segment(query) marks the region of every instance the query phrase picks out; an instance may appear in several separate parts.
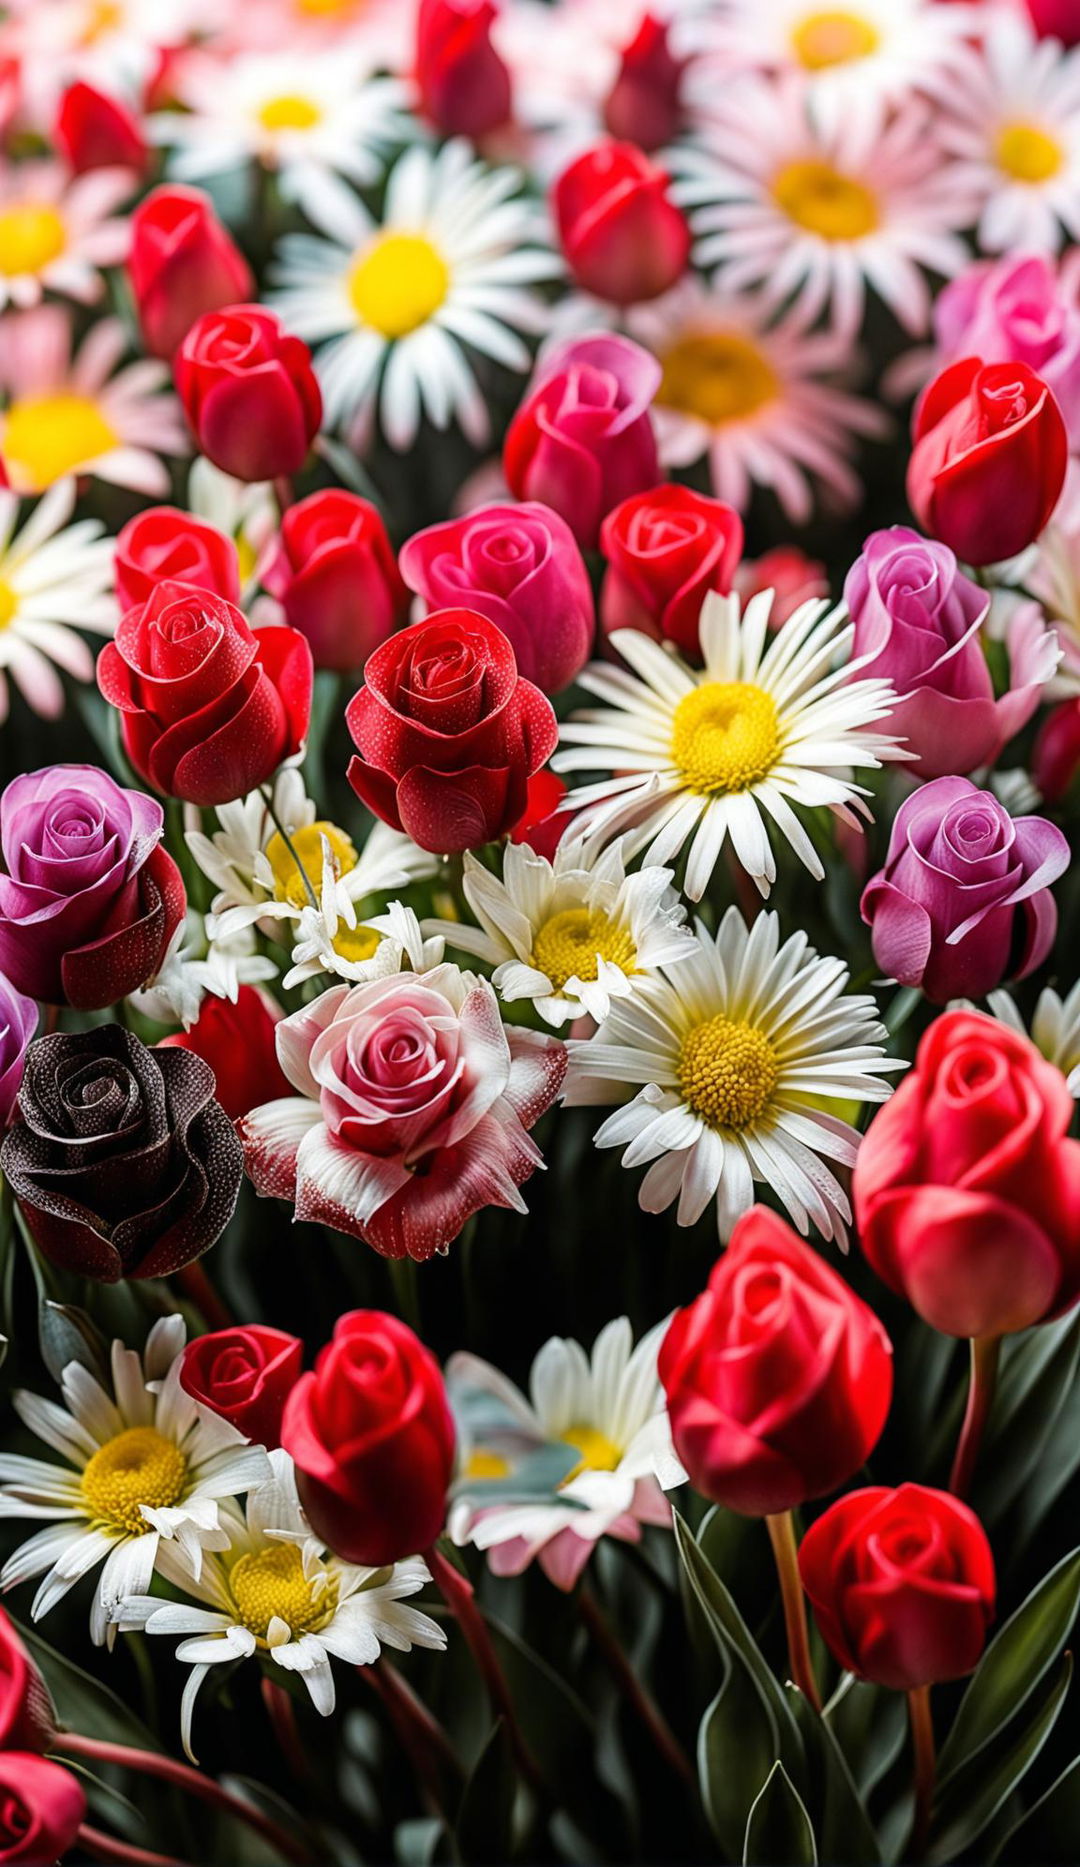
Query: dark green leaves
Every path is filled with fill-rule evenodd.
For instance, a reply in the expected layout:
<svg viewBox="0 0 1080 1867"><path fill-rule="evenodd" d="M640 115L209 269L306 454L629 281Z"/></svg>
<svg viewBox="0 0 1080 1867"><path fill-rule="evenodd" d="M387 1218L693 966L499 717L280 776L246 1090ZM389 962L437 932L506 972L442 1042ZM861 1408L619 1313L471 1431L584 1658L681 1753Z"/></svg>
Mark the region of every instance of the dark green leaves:
<svg viewBox="0 0 1080 1867"><path fill-rule="evenodd" d="M786 1867L816 1867L818 1856L813 1829L805 1807L781 1764L778 1760L751 1808L747 1823L743 1855L744 1867L775 1867L778 1862Z"/></svg>

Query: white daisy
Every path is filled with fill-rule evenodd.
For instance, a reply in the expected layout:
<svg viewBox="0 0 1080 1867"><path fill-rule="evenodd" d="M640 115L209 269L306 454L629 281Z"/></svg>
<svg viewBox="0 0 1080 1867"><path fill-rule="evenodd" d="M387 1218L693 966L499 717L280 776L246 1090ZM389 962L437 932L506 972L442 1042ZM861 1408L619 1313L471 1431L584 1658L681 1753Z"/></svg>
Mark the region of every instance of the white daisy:
<svg viewBox="0 0 1080 1867"><path fill-rule="evenodd" d="M484 1549L496 1574L517 1574L537 1556L548 1577L564 1588L571 1588L602 1535L638 1542L643 1524L670 1525L671 1514L662 1492L683 1482L686 1476L675 1454L656 1360L669 1320L659 1323L634 1347L630 1322L623 1316L604 1326L589 1357L576 1341L550 1338L532 1363L529 1400L493 1366L468 1353L454 1354L446 1369L448 1390L462 1440L461 1475L454 1489L448 1527L454 1542Z"/></svg>
<svg viewBox="0 0 1080 1867"><path fill-rule="evenodd" d="M585 1014L599 1021L608 1015L612 998L625 997L655 974L657 966L674 964L695 948L692 934L683 926L685 910L672 889L673 871L651 866L627 877L620 842L614 842L602 853L584 841L562 842L549 862L526 845L505 845L500 879L469 853L464 858L463 893L480 926L476 928L449 921L425 922L425 930L439 931L451 946L495 966L491 981L504 1001L531 1000L545 1021L556 1028Z"/></svg>
<svg viewBox="0 0 1080 1867"><path fill-rule="evenodd" d="M892 1092L879 1078L906 1065L884 1055L885 1033L870 995L847 995L848 970L840 959L818 955L800 930L781 945L778 916L762 912L749 929L736 907L727 909L715 938L699 923L696 954L660 980L650 994L619 1002L593 1040L573 1043L565 1102L580 1105L617 1100L625 1084L643 1085L634 1099L611 1115L595 1134L596 1146L625 1148L623 1166L652 1162L638 1193L642 1210L660 1213L678 1197L678 1224L693 1225L715 1196L720 1237L726 1242L737 1219L753 1204L755 1180L773 1188L801 1233L813 1222L824 1237L844 1243L851 1214L847 1195L826 1161L853 1166L859 1135L838 1111L852 1100L881 1102Z"/></svg>
<svg viewBox="0 0 1080 1867"><path fill-rule="evenodd" d="M400 1604L431 1578L419 1555L380 1569L357 1568L328 1553L311 1534L298 1502L292 1460L281 1448L270 1453L267 1481L249 1492L245 1516L229 1511L226 1543L193 1573L178 1552L168 1558L167 1580L206 1606L162 1601L133 1592L116 1608L115 1619L122 1631L183 1636L176 1656L193 1667L183 1694L181 1720L184 1750L193 1759L191 1725L196 1696L210 1668L256 1655L301 1678L318 1713L328 1717L336 1706L331 1657L353 1666L374 1663L383 1646L407 1653L414 1646L445 1649L446 1632L423 1612Z"/></svg>
<svg viewBox="0 0 1080 1867"><path fill-rule="evenodd" d="M188 478L187 503L191 514L208 522L233 539L236 546L242 599L249 614L258 621L259 599L251 601L258 584L257 569L264 549L278 529L279 513L271 482L240 482L228 476L202 455L193 461Z"/></svg>
<svg viewBox="0 0 1080 1867"><path fill-rule="evenodd" d="M774 319L758 295L726 292L719 278L710 286L689 275L670 293L630 314L629 331L655 352L664 372L652 407L664 464L682 470L707 457L714 494L744 512L756 485L772 489L790 521L801 525L809 520L816 486L833 505L852 507L861 500L863 487L851 459L860 437L884 435L889 425L880 408L842 388L852 368L851 344L830 332L809 333L790 315Z"/></svg>
<svg viewBox="0 0 1080 1867"><path fill-rule="evenodd" d="M132 175L116 168L92 171L74 178L60 162L38 161L0 166L0 310L8 303L22 308L36 304L46 290L87 304L100 296L104 286L102 268L119 264L128 249L127 222L113 217L114 211L132 192Z"/></svg>
<svg viewBox="0 0 1080 1867"><path fill-rule="evenodd" d="M254 929L241 930L231 940L206 943L204 917L191 909L186 918L175 931L159 971L143 988L129 995L128 1002L138 1013L160 1023L178 1023L188 1030L196 1022L204 997L208 994L237 1003L240 984L264 984L278 977L278 969L273 960L257 952Z"/></svg>
<svg viewBox="0 0 1080 1867"><path fill-rule="evenodd" d="M490 434L486 404L466 354L470 349L520 374L529 367L529 351L517 332L540 329L544 310L530 287L559 273L556 256L536 243L538 209L519 194L520 175L511 168L490 169L473 159L469 143L455 139L434 153L418 144L407 150L389 174L381 222L375 220L354 195L310 205L309 215L327 239L295 234L283 241L273 302L289 327L315 346L329 426L348 421L365 431L378 408L383 432L397 450L409 447L424 416L440 430L456 419L473 444L482 445Z"/></svg>
<svg viewBox="0 0 1080 1867"><path fill-rule="evenodd" d="M827 311L833 328L850 339L859 333L868 288L887 304L905 329L918 333L928 326L931 298L926 272L950 277L965 265L968 253L956 232L973 221L972 196L942 159L927 110L914 101L880 126L859 114L845 115L828 128L814 121L799 83L748 79L726 88L704 150L685 153L677 197L690 208L699 265L719 264L721 281L732 294L760 286L765 304L775 310L790 301L805 325Z"/></svg>
<svg viewBox="0 0 1080 1867"><path fill-rule="evenodd" d="M0 488L0 724L7 718L9 675L34 711L46 718L57 718L64 709L64 689L52 663L84 683L93 680L94 654L75 629L108 636L116 623L116 608L108 593L112 577L112 540L103 536L104 527L97 518L66 524L75 509L76 483L70 478L55 483L34 506L20 532L15 532L20 503L16 494Z"/></svg>
<svg viewBox="0 0 1080 1867"><path fill-rule="evenodd" d="M1047 987L1040 992L1029 1031L1012 996L1004 989L990 993L986 1002L994 1016L1031 1040L1044 1057L1064 1074L1067 1087L1074 1098L1080 1099L1080 981L1077 981L1063 999L1053 988Z"/></svg>
<svg viewBox="0 0 1080 1867"><path fill-rule="evenodd" d="M701 899L729 834L736 858L766 897L777 874L765 820L771 821L817 880L825 871L793 804L812 810L825 807L856 829L865 789L854 781L851 768L870 769L906 755L895 739L868 729L896 703L890 683L877 679L854 679L847 658L854 631L843 610L818 599L802 603L776 632L768 632L772 590L753 595L741 614L738 596L710 593L702 607L700 631L704 668L699 671L637 631L617 631L610 641L634 672L605 663L590 663L578 681L606 705L574 716L561 730L562 746L550 763L559 772L602 769L619 774L571 791L565 808L578 810L575 827L606 840L626 831L626 854L646 848L645 863L670 862L692 836L684 887L691 901Z"/></svg>
<svg viewBox="0 0 1080 1867"><path fill-rule="evenodd" d="M231 907L263 904L275 893L276 879L268 864L259 863L271 843L280 836L279 824L295 843L315 823L316 805L306 795L302 775L295 765L286 765L276 775L270 793L270 809L261 789L251 792L243 799L215 807L219 828L208 835L201 829L202 813L198 807L188 806L185 813L185 842L198 867L219 889L212 902L212 912L219 917ZM317 835L306 839L305 846L310 855L318 857L320 849ZM256 864L264 880L256 881Z"/></svg>
<svg viewBox="0 0 1080 1867"><path fill-rule="evenodd" d="M174 1549L197 1575L205 1552L229 1547L218 1503L267 1480L266 1451L251 1445L229 1423L198 1405L181 1387L179 1377L185 1333L183 1317L173 1315L154 1323L141 1356L117 1339L111 1349L111 1393L79 1361L67 1364L60 1381L64 1407L27 1391L16 1391L11 1402L26 1427L62 1456L64 1465L7 1453L0 1454L0 1518L54 1519L13 1552L0 1572L0 1583L6 1590L45 1572L32 1605L32 1619L40 1619L88 1572L103 1562L91 1609L90 1632L96 1645L113 1636L112 1609L127 1595L145 1593L166 1549Z"/></svg>
<svg viewBox="0 0 1080 1867"><path fill-rule="evenodd" d="M282 981L285 990L307 979L329 973L356 984L404 970L422 973L443 962L444 940L437 935L426 937L413 910L396 900L390 903L386 912L360 921L348 889L349 876L340 877L335 860L326 846L318 905L303 907L297 923L290 970Z"/></svg>

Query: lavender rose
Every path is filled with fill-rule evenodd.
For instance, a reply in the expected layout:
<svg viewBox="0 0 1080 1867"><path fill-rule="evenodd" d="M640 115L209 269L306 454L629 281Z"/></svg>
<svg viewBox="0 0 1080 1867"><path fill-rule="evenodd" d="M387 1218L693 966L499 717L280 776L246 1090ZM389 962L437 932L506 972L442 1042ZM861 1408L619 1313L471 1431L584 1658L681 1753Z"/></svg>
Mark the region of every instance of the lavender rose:
<svg viewBox="0 0 1080 1867"><path fill-rule="evenodd" d="M1080 445L1080 278L1074 254L1059 267L1045 255L1027 254L973 264L944 288L934 307L934 329L941 365L974 355L986 362L1021 362L1034 369L1053 392L1065 420L1072 448Z"/></svg>
<svg viewBox="0 0 1080 1867"><path fill-rule="evenodd" d="M1009 975L1022 978L1040 964L1052 946L1058 914L1048 886L1067 869L1069 858L1068 842L1057 828L1039 817L1012 818L994 796L961 777L942 777L921 787L901 805L894 821L885 868L868 883L861 900L862 919L871 926L874 958L883 971L904 985L919 986L932 1002L942 1003L954 996L982 997Z"/></svg>
<svg viewBox="0 0 1080 1867"><path fill-rule="evenodd" d="M51 1004L67 1004L84 1011L102 1009L137 989L156 973L187 906L180 871L162 846L163 807L139 791L121 788L104 771L90 765L50 766L15 778L0 796L0 848L7 873L0 873L0 970L19 991Z"/></svg>
<svg viewBox="0 0 1080 1867"><path fill-rule="evenodd" d="M888 715L888 730L901 737L917 759L910 769L924 779L967 772L993 761L1036 710L1044 684L1052 678L1058 659L1056 636L1046 627L1037 604L1019 605L1006 633L1010 667L1010 689L997 700L979 634L989 608L989 595L959 571L953 550L900 525L870 535L846 579L844 595L855 627L853 655L868 658L858 672L890 680L901 699Z"/></svg>
<svg viewBox="0 0 1080 1867"><path fill-rule="evenodd" d="M0 1130L6 1125L12 1115L22 1076L26 1048L35 1031L37 1020L37 1007L33 1001L18 991L0 973Z"/></svg>

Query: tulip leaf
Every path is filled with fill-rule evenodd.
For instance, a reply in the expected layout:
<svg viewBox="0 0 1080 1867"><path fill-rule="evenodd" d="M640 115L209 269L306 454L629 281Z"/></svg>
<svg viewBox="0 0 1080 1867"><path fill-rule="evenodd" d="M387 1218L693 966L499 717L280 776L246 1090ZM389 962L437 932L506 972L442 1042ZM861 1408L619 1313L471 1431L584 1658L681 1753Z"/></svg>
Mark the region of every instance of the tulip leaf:
<svg viewBox="0 0 1080 1867"><path fill-rule="evenodd" d="M1028 1863L1036 1861L1047 1867L1071 1867L1080 1857L1080 1757L1077 1757L1045 1792L1008 1831L992 1857L998 1867L1028 1867Z"/></svg>
<svg viewBox="0 0 1080 1867"><path fill-rule="evenodd" d="M504 1722L501 1718L494 1726L475 1763L464 1788L454 1827L454 1838L461 1861L497 1866L510 1859L513 1851L511 1832L516 1782L513 1752Z"/></svg>
<svg viewBox="0 0 1080 1867"><path fill-rule="evenodd" d="M845 1673L826 1709L825 1720L831 1730L862 1797L866 1800L895 1763L906 1742L908 1726L904 1697Z"/></svg>
<svg viewBox="0 0 1080 1867"><path fill-rule="evenodd" d="M1035 1331L1019 1342L1006 1359L975 1484L981 1495L983 1520L995 1524L1016 1501L1041 1467L1043 1452L1054 1440L1059 1418L1075 1386L1080 1360L1080 1318L1071 1315Z"/></svg>
<svg viewBox="0 0 1080 1867"><path fill-rule="evenodd" d="M814 1817L825 1861L844 1861L850 1867L877 1867L882 1854L871 1822L831 1726L796 1687L788 1687L790 1703L801 1732L806 1753L808 1781L815 1792Z"/></svg>
<svg viewBox="0 0 1080 1867"><path fill-rule="evenodd" d="M709 1824L725 1855L738 1860L745 1835L750 1806L768 1777L777 1753L776 1725L739 1655L729 1650L725 1655L725 1678L700 1723L697 1746L697 1763L702 1800Z"/></svg>
<svg viewBox="0 0 1080 1867"><path fill-rule="evenodd" d="M932 1864L953 1862L980 1836L1035 1762L1059 1716L1072 1676L1072 1657L1067 1654L1054 1682L1026 1719L1014 1721L990 1749L983 1748L977 1756L970 1756L962 1769L954 1771L937 1805L935 1838L926 1858Z"/></svg>
<svg viewBox="0 0 1080 1867"><path fill-rule="evenodd" d="M44 1365L55 1381L59 1382L66 1367L73 1362L79 1362L108 1391L109 1348L105 1338L87 1312L77 1306L62 1304L45 1297L40 1303L38 1314L39 1346Z"/></svg>
<svg viewBox="0 0 1080 1867"><path fill-rule="evenodd" d="M965 1693L939 1757L939 1788L994 1737L1017 1712L1041 1681L1068 1639L1080 1602L1080 1548L1058 1563L1005 1623L987 1649Z"/></svg>
<svg viewBox="0 0 1080 1867"><path fill-rule="evenodd" d="M818 1857L813 1827L805 1807L781 1763L777 1761L752 1806L747 1821L743 1852L744 1867L773 1867L782 1862L784 1867L815 1867Z"/></svg>

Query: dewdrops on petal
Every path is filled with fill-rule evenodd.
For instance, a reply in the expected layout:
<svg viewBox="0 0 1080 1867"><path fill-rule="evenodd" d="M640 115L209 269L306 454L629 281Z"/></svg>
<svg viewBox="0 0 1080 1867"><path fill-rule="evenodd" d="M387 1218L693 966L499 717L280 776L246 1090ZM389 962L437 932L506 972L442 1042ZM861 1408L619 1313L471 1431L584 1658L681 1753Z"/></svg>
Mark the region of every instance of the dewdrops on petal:
<svg viewBox="0 0 1080 1867"><path fill-rule="evenodd" d="M801 1233L813 1223L825 1238L845 1243L850 1211L847 1195L827 1162L852 1166L860 1137L839 1112L850 1100L881 1102L892 1092L881 1076L906 1066L884 1055L885 1032L869 994L847 994L848 970L839 958L820 957L799 931L781 945L778 916L762 912L749 930L737 908L728 909L714 938L699 923L696 954L661 978L649 995L617 1002L594 1039L572 1044L565 1102L589 1104L619 1100L626 1084L642 1085L633 1101L618 1109L596 1131L598 1147L624 1147L623 1166L650 1164L638 1194L642 1210L660 1213L678 1199L678 1224L694 1225L715 1197L721 1239L754 1201L754 1182L771 1186Z"/></svg>
<svg viewBox="0 0 1080 1867"><path fill-rule="evenodd" d="M283 240L272 303L288 327L315 346L328 426L348 423L361 439L377 413L386 439L399 451L410 446L424 417L441 430L456 421L475 446L489 439L489 414L466 353L469 349L521 375L529 366L529 352L519 333L541 329L544 306L530 287L559 274L558 258L539 244L537 208L520 194L521 176L512 168L491 169L473 159L469 144L456 139L434 152L415 144L397 161L388 178L381 221L376 221L353 194L308 203L308 215L326 238L292 235Z"/></svg>
<svg viewBox="0 0 1080 1867"><path fill-rule="evenodd" d="M101 268L118 264L125 255L128 236L126 221L111 216L132 191L132 176L121 170L99 170L74 178L61 164L49 161L6 165L0 169L0 311L8 304L24 309L37 303L45 290L86 303L99 297L104 286Z"/></svg>
<svg viewBox="0 0 1080 1867"><path fill-rule="evenodd" d="M34 505L20 531L15 531L20 505L16 494L0 488L0 724L8 717L10 677L34 712L51 719L63 712L64 690L53 663L81 682L93 680L94 654L76 631L81 628L106 636L115 623L115 606L108 593L112 575L112 541L104 537L100 520L86 518L68 526L75 504L75 481L68 479L58 482Z"/></svg>
<svg viewBox="0 0 1080 1867"><path fill-rule="evenodd" d="M767 826L770 822L817 879L825 874L819 856L792 806L829 809L855 829L866 792L851 775L906 756L896 739L869 729L895 705L895 693L887 681L852 679L847 661L853 633L842 612L821 601L806 601L775 633L768 630L772 591L755 595L741 613L738 597L710 594L703 605L700 632L705 667L698 672L637 631L618 631L609 639L633 671L594 662L578 678L605 706L576 715L561 729L562 748L551 761L555 771L605 770L617 775L574 789L567 800L576 831L606 841L623 833L627 856L645 849L645 863L667 864L690 841L684 888L691 901L701 899L729 834L736 858L766 897L777 874Z"/></svg>
<svg viewBox="0 0 1080 1867"><path fill-rule="evenodd" d="M299 1504L292 1461L282 1449L261 1455L269 1468L265 1482L250 1490L243 1518L235 1508L222 1516L227 1539L193 1571L179 1550L169 1552L161 1567L172 1585L193 1600L166 1603L134 1588L115 1608L113 1619L122 1631L183 1636L175 1654L192 1667L180 1710L184 1750L193 1760L192 1719L197 1694L211 1667L256 1655L300 1677L316 1710L324 1717L333 1713L336 1697L331 1658L353 1667L373 1664L384 1646L405 1653L415 1646L443 1650L446 1632L426 1614L402 1604L431 1578L422 1557L412 1556L385 1569L358 1568L335 1557L312 1536Z"/></svg>
<svg viewBox="0 0 1080 1867"><path fill-rule="evenodd" d="M171 1547L196 1574L207 1550L228 1548L218 1501L242 1493L269 1476L264 1449L249 1445L231 1425L191 1400L178 1381L186 1328L181 1317L173 1314L152 1326L142 1357L116 1340L112 1346L109 1390L79 1362L68 1363L60 1382L63 1406L26 1391L15 1392L13 1404L24 1425L62 1457L63 1465L12 1454L0 1454L0 1518L53 1519L10 1555L0 1574L5 1590L43 1574L30 1613L39 1620L90 1570L103 1562L91 1609L91 1636L97 1645L113 1637L112 1610L129 1593L145 1593L166 1549Z"/></svg>
<svg viewBox="0 0 1080 1867"><path fill-rule="evenodd" d="M1031 1040L1044 1057L1065 1075L1067 1087L1074 1098L1080 1099L1080 980L1063 997L1050 986L1041 991L1028 1029L1011 994L1001 989L988 994L987 1005L994 1016Z"/></svg>

